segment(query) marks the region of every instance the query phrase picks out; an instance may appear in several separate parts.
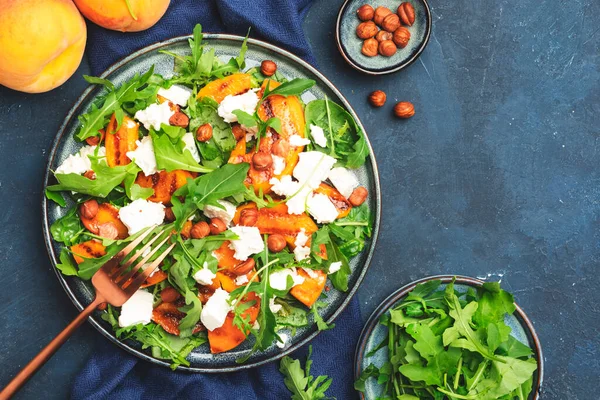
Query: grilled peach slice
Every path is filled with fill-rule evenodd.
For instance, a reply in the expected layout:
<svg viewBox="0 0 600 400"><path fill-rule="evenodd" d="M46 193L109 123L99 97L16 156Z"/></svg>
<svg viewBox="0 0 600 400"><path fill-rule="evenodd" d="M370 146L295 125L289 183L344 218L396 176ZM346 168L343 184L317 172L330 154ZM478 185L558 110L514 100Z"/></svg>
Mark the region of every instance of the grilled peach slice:
<svg viewBox="0 0 600 400"><path fill-rule="evenodd" d="M175 191L186 184L188 179L193 179L195 174L182 170L176 170L169 172L165 171L161 171L147 177L143 172L138 173L135 183L144 188L153 188L155 193L146 200L154 202L160 202L166 205L170 205L172 196Z"/></svg>
<svg viewBox="0 0 600 400"><path fill-rule="evenodd" d="M342 218L346 216L351 212L352 206L348 200L335 188L325 183L321 183L319 187L314 191L317 193L325 194L329 199L335 206L338 212L337 218Z"/></svg>
<svg viewBox="0 0 600 400"><path fill-rule="evenodd" d="M301 276L305 278L304 282L302 284L295 286L290 290L290 294L303 304L310 308L320 296L326 284L327 276L325 273L319 270L314 270L314 273L318 275L312 279L304 270L299 268L297 273Z"/></svg>
<svg viewBox="0 0 600 400"><path fill-rule="evenodd" d="M178 309L185 305L185 300L180 298L174 302L164 302L153 309L152 316L152 320L163 328L167 332L174 335L180 335L179 325L181 321L186 315L186 314ZM197 333L205 329L201 322L198 322L192 331L192 333Z"/></svg>
<svg viewBox="0 0 600 400"><path fill-rule="evenodd" d="M166 280L168 278L168 274L162 270L161 269L157 269L151 276L146 279L146 281L140 286L143 288L155 285L161 282Z"/></svg>
<svg viewBox="0 0 600 400"><path fill-rule="evenodd" d="M124 117L121 125L117 131L118 124L114 113L106 129L105 140L106 156L107 164L111 167L125 165L129 164L131 161L126 154L127 152L135 150L137 146L136 142L138 138L139 123L137 123L126 115Z"/></svg>
<svg viewBox="0 0 600 400"><path fill-rule="evenodd" d="M237 95L242 94L251 89L252 84L250 75L243 73L236 73L211 82L202 88L198 93L197 98L208 97L219 103L228 95Z"/></svg>
<svg viewBox="0 0 600 400"><path fill-rule="evenodd" d="M85 242L84 242L71 246L71 250L73 254L74 259L77 264L81 264L83 262L88 258L100 258L106 254L105 248L100 241L94 240L90 240Z"/></svg>
<svg viewBox="0 0 600 400"><path fill-rule="evenodd" d="M208 337L211 353L216 354L231 350L239 345L246 339L247 333L243 332L233 324L234 313L230 312L227 317L223 326L212 331L208 331ZM259 312L260 306L260 299L254 292L250 292L242 301L243 303L251 301L256 302L242 313L242 317L249 317L249 323L252 324L255 322Z"/></svg>
<svg viewBox="0 0 600 400"><path fill-rule="evenodd" d="M123 239L129 236L127 227L120 221L117 208L108 203L100 203L98 209L98 211L94 218L89 219L82 216L80 217L83 224L91 233L98 234L103 224L113 224L117 231L117 239Z"/></svg>
<svg viewBox="0 0 600 400"><path fill-rule="evenodd" d="M264 208L258 209L258 217L256 227L258 227L261 234L278 234L296 236L303 227L308 236L317 231L318 227L310 217L305 214L295 215L287 214L287 206L283 203L271 208ZM241 211L246 208L256 208L255 203L248 203L243 205L239 206L233 219L234 223L238 225Z"/></svg>

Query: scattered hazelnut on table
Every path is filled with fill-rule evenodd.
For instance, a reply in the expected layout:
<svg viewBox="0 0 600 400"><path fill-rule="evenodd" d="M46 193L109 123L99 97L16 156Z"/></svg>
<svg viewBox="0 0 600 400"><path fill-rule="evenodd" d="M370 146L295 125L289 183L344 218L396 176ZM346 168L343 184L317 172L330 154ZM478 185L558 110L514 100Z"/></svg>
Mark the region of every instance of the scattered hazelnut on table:
<svg viewBox="0 0 600 400"><path fill-rule="evenodd" d="M371 21L367 21L359 24L356 29L356 33L358 37L362 39L366 39L371 38L375 36L379 30L375 23Z"/></svg>
<svg viewBox="0 0 600 400"><path fill-rule="evenodd" d="M412 103L405 101L401 101L403 102L398 102L394 107L394 112L397 117L405 119L412 117L415 113L414 106Z"/></svg>
<svg viewBox="0 0 600 400"><path fill-rule="evenodd" d="M379 43L376 39L372 38L371 38L364 41L363 44L361 51L365 56L369 57L373 57L377 55L378 53L378 47Z"/></svg>
<svg viewBox="0 0 600 400"><path fill-rule="evenodd" d="M403 2L398 6L397 13L400 19L403 24L408 26L412 26L415 20L415 13L414 8L411 3Z"/></svg>
<svg viewBox="0 0 600 400"><path fill-rule="evenodd" d="M386 40L392 40L393 34L390 32L384 30L380 30L375 37L375 39L379 42Z"/></svg>
<svg viewBox="0 0 600 400"><path fill-rule="evenodd" d="M377 91L374 91L369 95L368 99L371 105L375 107L381 107L385 104L386 100L386 93L380 90L375 90Z"/></svg>
<svg viewBox="0 0 600 400"><path fill-rule="evenodd" d="M199 239L203 238L207 236L211 233L211 227L209 227L208 223L202 221L193 225L190 232L190 236L194 239Z"/></svg>
<svg viewBox="0 0 600 400"><path fill-rule="evenodd" d="M358 18L362 21L368 21L374 18L374 10L372 6L367 4L365 4L363 5L357 9L357 14Z"/></svg>
<svg viewBox="0 0 600 400"><path fill-rule="evenodd" d="M257 209L253 208L246 208L241 211L240 216L239 224L243 226L255 226L257 222L258 218L258 213Z"/></svg>
<svg viewBox="0 0 600 400"><path fill-rule="evenodd" d="M94 199L90 199L81 204L80 209L80 215L84 218L88 219L92 219L96 216L98 212L99 206L98 202Z"/></svg>
<svg viewBox="0 0 600 400"><path fill-rule="evenodd" d="M212 235L216 235L221 233L225 231L227 229L227 225L224 222L224 221L219 218L213 218L210 220L209 229L210 227L210 232Z"/></svg>
<svg viewBox="0 0 600 400"><path fill-rule="evenodd" d="M397 51L397 47L396 46L392 40L386 40L381 42L380 41L378 49L380 54L386 57L390 57L394 55Z"/></svg>
<svg viewBox="0 0 600 400"><path fill-rule="evenodd" d="M200 142L205 142L209 141L212 137L213 135L213 131L212 126L208 123L202 125L197 129L196 134L196 139Z"/></svg>
<svg viewBox="0 0 600 400"><path fill-rule="evenodd" d="M392 39L395 44L399 47L402 48L406 47L410 39L411 35L410 31L406 28L404 27L400 27L393 33L393 37Z"/></svg>
<svg viewBox="0 0 600 400"><path fill-rule="evenodd" d="M252 158L252 162L254 169L259 170L264 170L268 168L272 165L273 161L271 154L270 154L266 152L259 151L254 154Z"/></svg>
<svg viewBox="0 0 600 400"><path fill-rule="evenodd" d="M384 19L381 25L383 29L389 32L393 32L400 27L400 19L397 15L392 13L392 14L387 15Z"/></svg>
<svg viewBox="0 0 600 400"><path fill-rule="evenodd" d="M234 267L232 272L238 276L247 274L254 269L255 265L255 260L252 258L250 258L245 261L239 264Z"/></svg>
<svg viewBox="0 0 600 400"><path fill-rule="evenodd" d="M274 75L277 70L277 65L274 61L270 60L265 60L261 62L261 67L260 69L262 74L266 76L270 76Z"/></svg>
<svg viewBox="0 0 600 400"><path fill-rule="evenodd" d="M189 118L187 115L182 112L175 112L169 119L169 124L173 126L181 127L182 128L186 128L189 124Z"/></svg>
<svg viewBox="0 0 600 400"><path fill-rule="evenodd" d="M348 200L352 205L356 207L359 206L364 203L368 195L368 190L364 187L360 186L355 189L354 190L348 199Z"/></svg>
<svg viewBox="0 0 600 400"><path fill-rule="evenodd" d="M282 251L287 245L287 243L283 235L277 234L272 234L268 237L267 241L267 245L270 252L276 253Z"/></svg>

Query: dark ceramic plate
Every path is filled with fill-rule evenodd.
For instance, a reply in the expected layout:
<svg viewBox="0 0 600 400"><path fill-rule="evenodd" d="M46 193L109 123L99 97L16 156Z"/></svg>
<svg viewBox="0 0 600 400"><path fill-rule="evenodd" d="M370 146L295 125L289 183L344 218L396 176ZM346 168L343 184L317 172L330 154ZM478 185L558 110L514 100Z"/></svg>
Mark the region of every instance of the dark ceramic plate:
<svg viewBox="0 0 600 400"><path fill-rule="evenodd" d="M368 204L374 216L373 236L362 253L351 261L352 272L347 293L342 293L335 290L330 291L327 300L327 306L320 311L325 321L332 322L340 314L355 293L366 272L373 254L379 228L381 200L377 165L369 142L370 155L365 165L357 171L358 178L369 191ZM257 66L264 59L274 60L283 74L289 77L310 78L318 83L301 97L304 101L327 97L344 106L356 120L357 124L364 130L361 123L348 102L329 80L314 68L289 52L267 43L249 39L246 57L248 67ZM191 365L180 369L198 372L222 372L250 368L278 359L307 343L318 334L315 324L307 327L299 330L284 350L272 346L264 352L253 354L245 364L237 364L235 360L247 354L251 346L248 341L232 351L212 356L206 343L193 351L188 358ZM149 46L129 56L108 69L102 76L111 80L118 85L129 79L136 73L146 71L154 63L156 72L168 77L172 74L173 60L170 56L158 53L158 50L166 50L179 54L189 54L188 37L180 37ZM92 101L99 93L99 89L92 87L83 93L66 117L53 145L43 186L53 183L54 179L51 173L67 156L81 146L72 137L78 126L77 116L89 108ZM54 221L64 215L72 203L63 208L44 198L42 202L43 226L46 244L52 264L56 266L61 246L52 240L49 228ZM79 310L91 302L94 296L94 290L90 283L74 277L65 277L55 268L59 280L69 296ZM143 351L138 343L131 341L120 341L116 339L110 325L100 318L100 313L96 313L90 320L91 324L114 343L142 359L165 366L170 363L152 357L149 352ZM206 45L215 49L217 56L227 60L238 55L243 38L231 35L204 34Z"/></svg>
<svg viewBox="0 0 600 400"><path fill-rule="evenodd" d="M396 72L408 66L418 58L425 48L429 40L432 25L430 8L426 0L378 0L374 1L356 0L346 0L339 11L336 26L336 39L339 51L350 66L362 72L373 75L381 75ZM385 6L395 13L400 3L407 1L413 5L415 12L415 21L411 27L406 27L412 35L406 48L398 48L397 52L391 57L385 57L380 55L373 57L368 57L361 53L363 39L357 38L356 29L360 21L356 14L358 8L364 4L369 4L374 8Z"/></svg>
<svg viewBox="0 0 600 400"><path fill-rule="evenodd" d="M372 363L379 367L387 361L387 355L385 351L379 351L369 357L364 357L386 337L386 329L378 323L381 316L398 304L418 284L428 281L438 279L442 280L442 288L455 277L451 275L441 275L428 277L415 281L397 290L382 302L370 316L361 334L357 347L355 358L354 371L355 381L359 377L362 371ZM521 308L517 305L513 315L506 317L505 322L512 330L511 334L518 340L531 348L538 363L538 368L534 375L533 390L529 400L538 400L541 392L544 368L544 360L539 339L531 322ZM369 400L375 399L382 395L382 386L377 384L374 379L369 379L366 384L364 394L360 392L360 398ZM465 292L470 287L481 286L484 282L478 279L462 276L456 276L455 288L458 292Z"/></svg>

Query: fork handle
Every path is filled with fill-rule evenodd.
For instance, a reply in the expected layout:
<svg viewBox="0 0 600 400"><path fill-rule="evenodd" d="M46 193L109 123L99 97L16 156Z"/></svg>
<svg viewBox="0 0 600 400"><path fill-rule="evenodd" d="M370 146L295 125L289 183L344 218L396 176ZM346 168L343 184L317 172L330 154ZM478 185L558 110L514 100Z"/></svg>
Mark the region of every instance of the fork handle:
<svg viewBox="0 0 600 400"><path fill-rule="evenodd" d="M96 296L96 299L90 304L59 334L11 380L11 381L0 393L0 400L7 400L17 392L21 387L62 345L72 334L92 313L105 300Z"/></svg>

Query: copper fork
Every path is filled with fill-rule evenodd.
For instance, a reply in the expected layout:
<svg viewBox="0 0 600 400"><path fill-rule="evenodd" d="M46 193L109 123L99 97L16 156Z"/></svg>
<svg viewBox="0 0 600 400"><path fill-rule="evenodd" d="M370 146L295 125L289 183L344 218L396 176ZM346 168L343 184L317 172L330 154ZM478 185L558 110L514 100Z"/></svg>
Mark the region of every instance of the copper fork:
<svg viewBox="0 0 600 400"><path fill-rule="evenodd" d="M33 359L24 367L0 393L0 400L9 399L61 346L72 334L92 313L101 303L108 303L117 307L121 306L132 296L172 250L176 243L173 243L148 266L143 268L147 262L172 235L167 235L150 251L151 246L165 233L165 229L161 230L130 258L124 262L125 258L149 235L154 231L156 227L151 227L134 240L103 265L92 277L92 283L96 290L96 296L93 302L89 305ZM139 257L143 257L132 269L131 266Z"/></svg>

